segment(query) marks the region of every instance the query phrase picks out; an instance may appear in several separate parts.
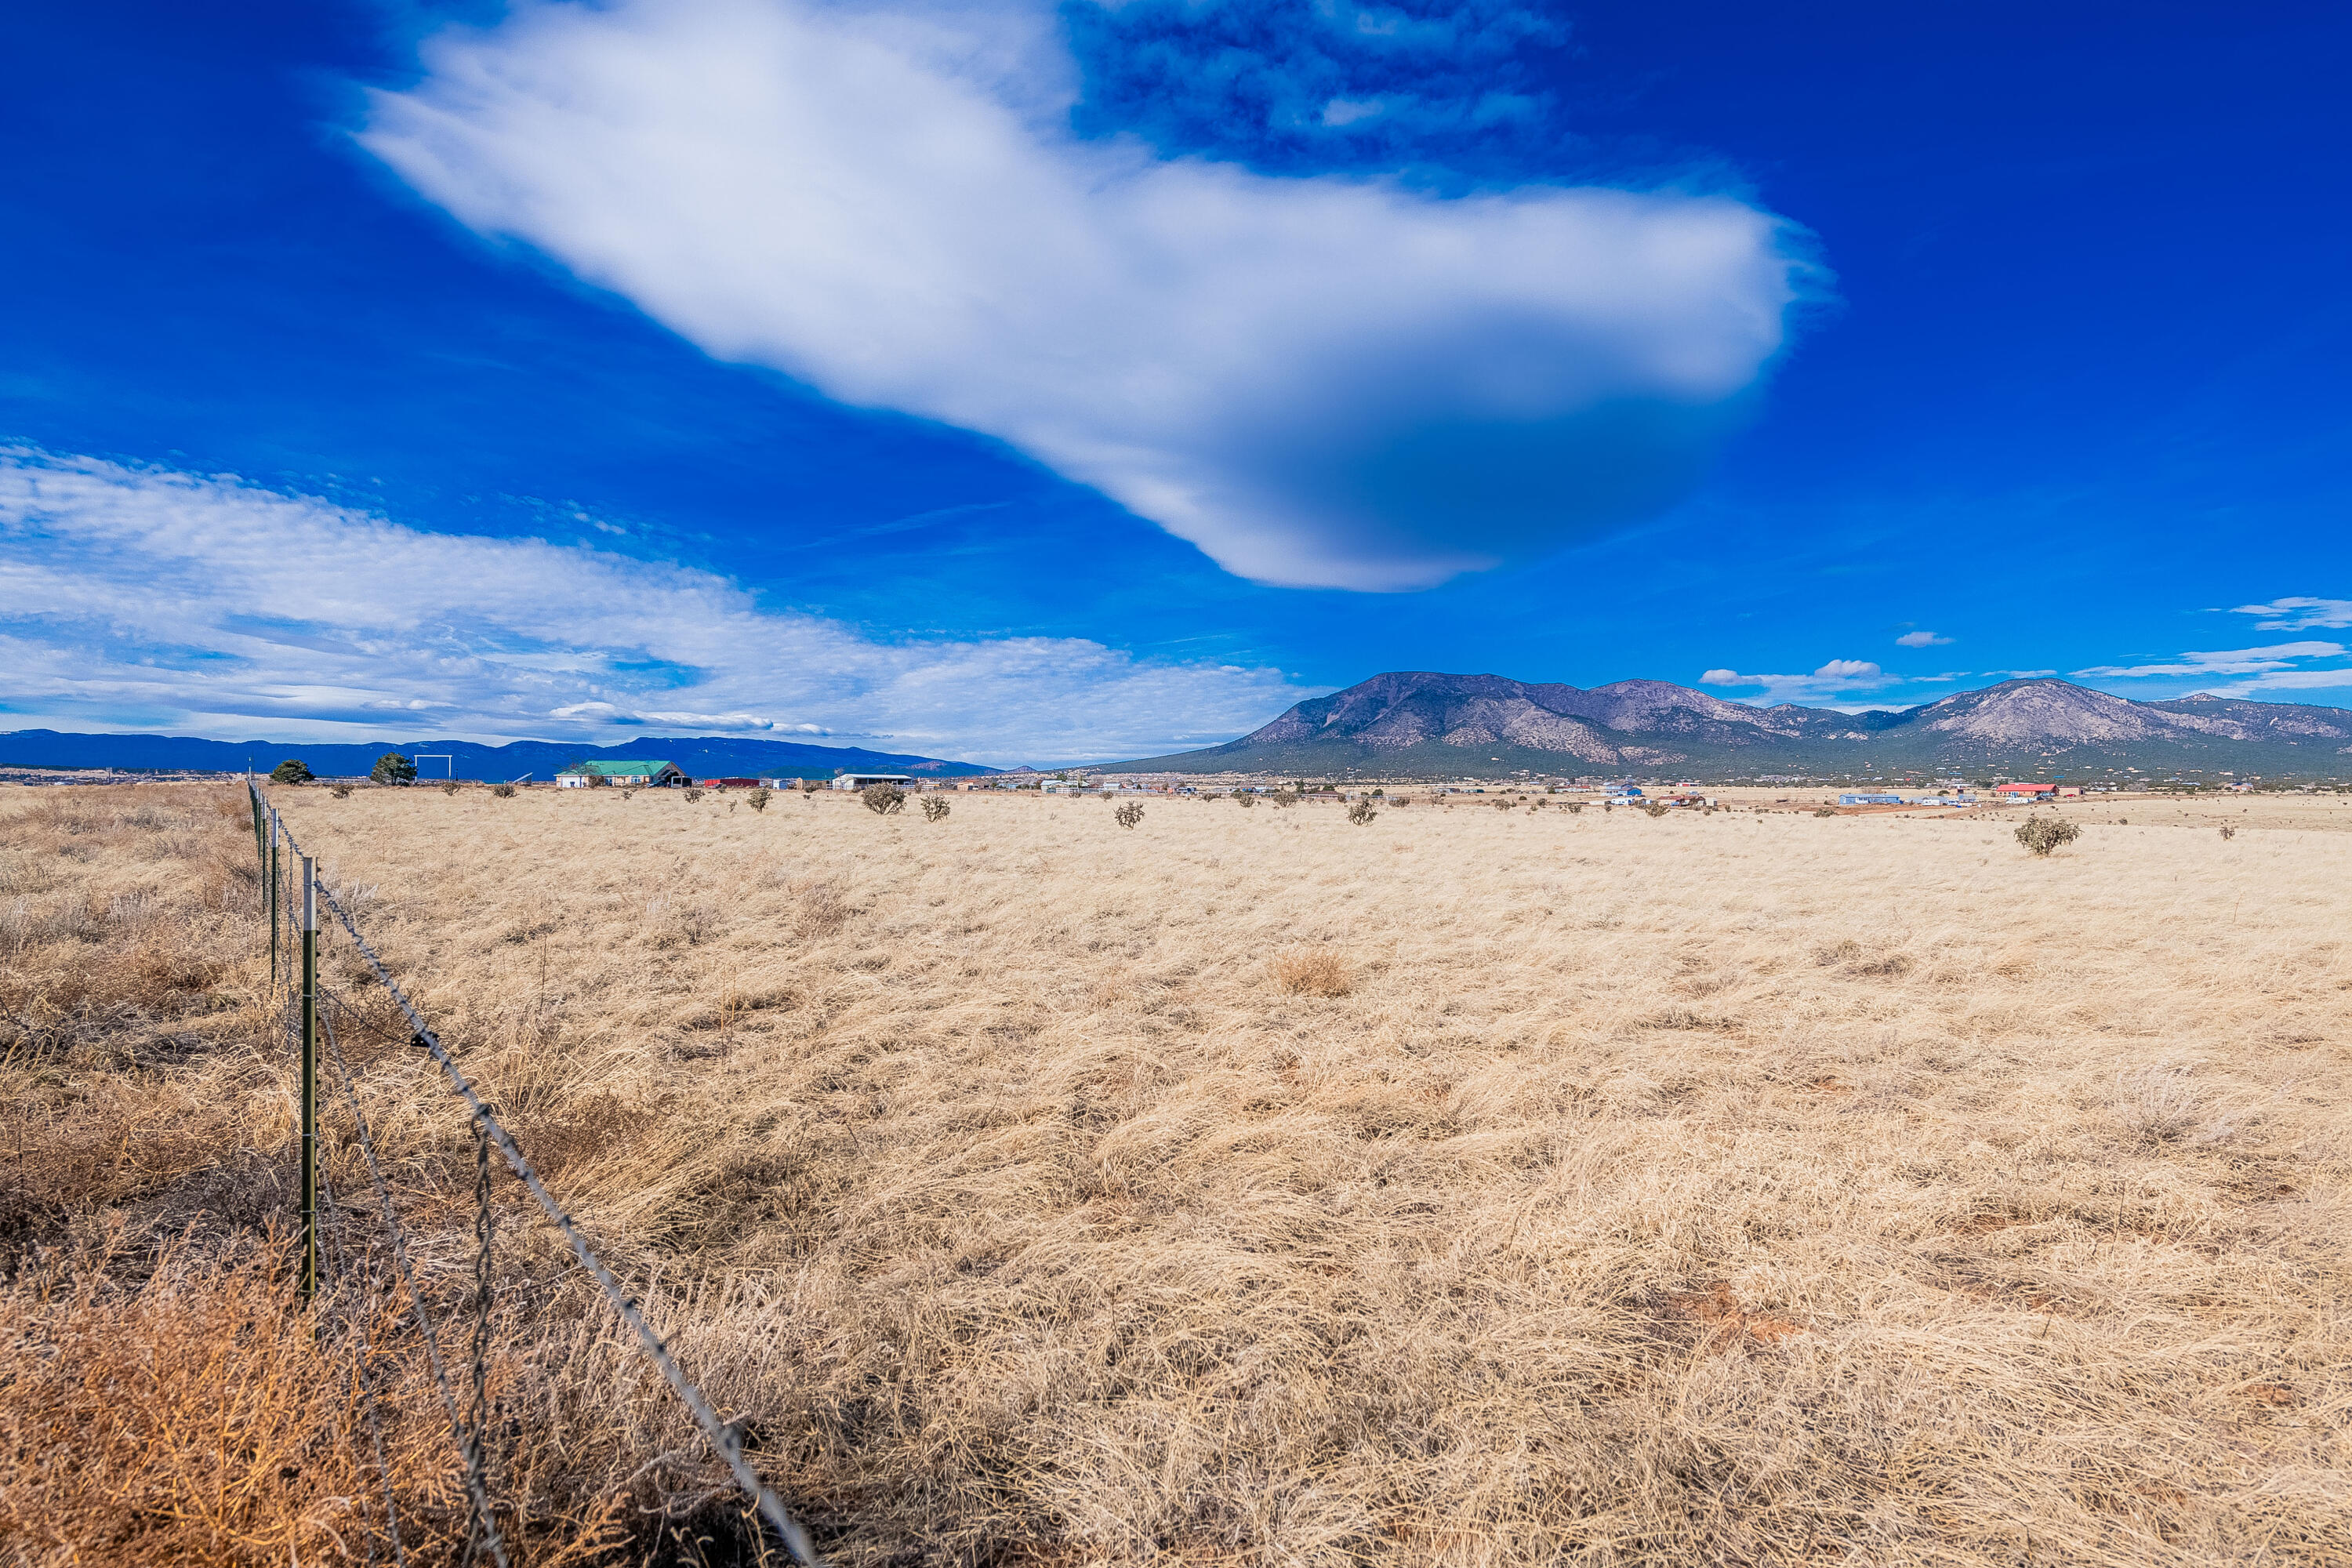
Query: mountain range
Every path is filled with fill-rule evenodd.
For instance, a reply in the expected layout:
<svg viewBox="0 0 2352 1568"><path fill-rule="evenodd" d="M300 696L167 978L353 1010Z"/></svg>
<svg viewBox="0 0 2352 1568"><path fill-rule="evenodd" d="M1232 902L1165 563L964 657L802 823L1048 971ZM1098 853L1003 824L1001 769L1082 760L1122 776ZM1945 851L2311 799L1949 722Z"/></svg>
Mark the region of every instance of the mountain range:
<svg viewBox="0 0 2352 1568"><path fill-rule="evenodd" d="M447 756L449 775L463 779L508 780L529 776L543 782L572 763L596 760L664 759L695 777L778 775L822 777L850 769L946 776L992 773L999 770L968 763L860 749L734 737L642 737L618 745L598 747L527 740L499 745L435 740L394 744L220 741L149 734L87 734L33 730L0 733L0 765L138 770L241 772L249 765L263 773L289 758L300 759L319 776L363 776L386 752L428 755L419 771L431 778L444 775L439 758Z"/></svg>
<svg viewBox="0 0 2352 1568"><path fill-rule="evenodd" d="M1488 676L1395 671L1297 705L1248 736L1204 750L1118 764L1114 771L1223 772L1438 777L1675 772L1725 778L1770 773L1846 777L1897 772L2088 775L2107 773L2245 774L2352 777L2352 710L2196 696L2161 702L2137 702L2053 679L2014 679L1907 709L1852 713L1792 705L1749 707L1664 681L1631 679L1589 689Z"/></svg>

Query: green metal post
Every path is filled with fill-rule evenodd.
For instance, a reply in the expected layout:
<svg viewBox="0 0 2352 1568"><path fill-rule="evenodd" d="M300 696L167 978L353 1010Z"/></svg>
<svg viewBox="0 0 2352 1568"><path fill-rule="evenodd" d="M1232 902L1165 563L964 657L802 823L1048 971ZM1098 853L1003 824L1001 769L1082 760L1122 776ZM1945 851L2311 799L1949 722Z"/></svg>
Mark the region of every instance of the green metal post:
<svg viewBox="0 0 2352 1568"><path fill-rule="evenodd" d="M279 846L280 829L277 813L273 810L268 813L268 864L271 968L270 976L273 992L281 983L282 970L279 929L281 923Z"/></svg>
<svg viewBox="0 0 2352 1568"><path fill-rule="evenodd" d="M317 905L313 858L300 857L301 890L300 917L300 1006L301 1196L302 1257L300 1295L306 1303L314 1298L318 1284L319 1244L317 1222L318 1165L318 1092Z"/></svg>

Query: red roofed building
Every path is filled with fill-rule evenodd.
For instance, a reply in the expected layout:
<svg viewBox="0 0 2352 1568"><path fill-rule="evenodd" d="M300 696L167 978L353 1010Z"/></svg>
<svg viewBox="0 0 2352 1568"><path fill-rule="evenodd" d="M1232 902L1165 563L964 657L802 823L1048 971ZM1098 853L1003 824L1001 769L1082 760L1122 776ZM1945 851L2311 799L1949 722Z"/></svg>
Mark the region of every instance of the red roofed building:
<svg viewBox="0 0 2352 1568"><path fill-rule="evenodd" d="M2057 794L2057 786L2053 784L2027 783L2006 783L1995 786L1994 794L2013 798L2036 798Z"/></svg>

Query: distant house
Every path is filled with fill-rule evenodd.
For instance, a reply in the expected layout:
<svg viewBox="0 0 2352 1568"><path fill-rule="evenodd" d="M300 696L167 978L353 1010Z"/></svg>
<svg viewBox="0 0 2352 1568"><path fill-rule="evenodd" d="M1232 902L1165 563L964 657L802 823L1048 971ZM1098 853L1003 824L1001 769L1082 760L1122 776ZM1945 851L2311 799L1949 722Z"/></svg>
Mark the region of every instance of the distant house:
<svg viewBox="0 0 2352 1568"><path fill-rule="evenodd" d="M1845 793L1839 795L1839 805L1896 805L1905 804L1904 797L1895 794L1857 793Z"/></svg>
<svg viewBox="0 0 2352 1568"><path fill-rule="evenodd" d="M2029 783L2019 782L1997 784L1993 790L1996 795L2013 799L2021 798L2034 799L2056 795L2057 787L2054 784Z"/></svg>
<svg viewBox="0 0 2352 1568"><path fill-rule="evenodd" d="M593 779L601 778L614 786L668 786L688 783L686 773L670 762L659 760L587 761L562 770L555 777L558 788L588 788Z"/></svg>
<svg viewBox="0 0 2352 1568"><path fill-rule="evenodd" d="M893 784L903 786L911 782L911 775L905 773L864 773L844 772L832 780L830 787L835 790L858 791L876 784Z"/></svg>
<svg viewBox="0 0 2352 1568"><path fill-rule="evenodd" d="M742 788L747 789L758 786L761 781L750 777L715 777L699 780L701 787L711 789Z"/></svg>

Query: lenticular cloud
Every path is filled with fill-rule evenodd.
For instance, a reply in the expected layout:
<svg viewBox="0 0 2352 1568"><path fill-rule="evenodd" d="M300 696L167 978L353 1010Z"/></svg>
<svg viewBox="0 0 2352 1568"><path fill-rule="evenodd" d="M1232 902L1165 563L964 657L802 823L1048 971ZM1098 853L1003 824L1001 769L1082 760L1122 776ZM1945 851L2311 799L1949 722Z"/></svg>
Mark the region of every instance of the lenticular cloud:
<svg viewBox="0 0 2352 1568"><path fill-rule="evenodd" d="M1418 588L1656 512L1691 484L1776 351L1804 277L1782 222L1734 200L1548 185L1447 198L1361 177L1272 178L1226 163L1160 158L1132 141L1080 141L1067 131L1075 70L1045 13L832 6L793 0L625 0L608 7L529 5L492 30L447 32L428 42L419 86L374 97L362 142L420 192L481 233L520 238L633 302L717 356L782 369L839 401L923 416L992 435L1194 542L1230 571L1266 583L1378 590Z"/></svg>

